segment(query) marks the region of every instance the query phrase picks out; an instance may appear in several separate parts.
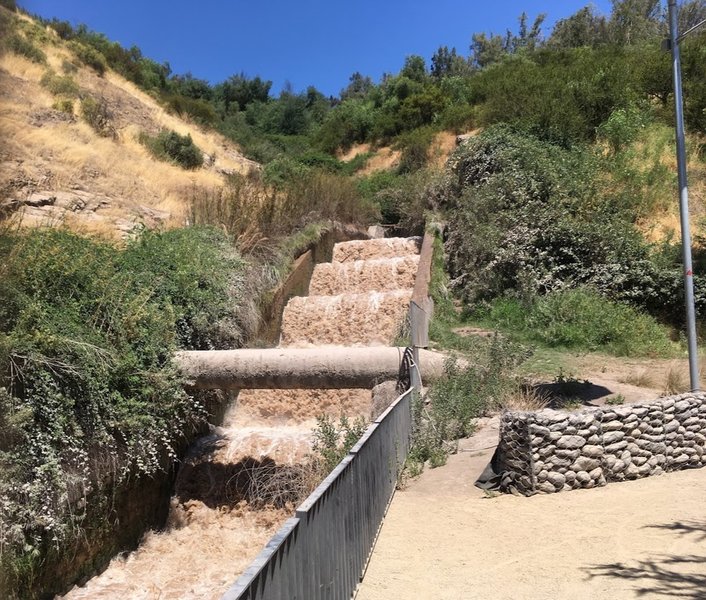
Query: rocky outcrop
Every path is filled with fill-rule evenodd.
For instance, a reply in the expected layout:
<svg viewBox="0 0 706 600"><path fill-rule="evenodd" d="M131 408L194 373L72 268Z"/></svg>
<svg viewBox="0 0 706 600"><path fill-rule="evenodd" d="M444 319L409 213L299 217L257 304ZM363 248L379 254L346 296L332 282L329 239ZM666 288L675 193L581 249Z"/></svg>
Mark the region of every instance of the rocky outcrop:
<svg viewBox="0 0 706 600"><path fill-rule="evenodd" d="M27 193L26 195L16 194L9 200L0 204L0 212L18 213L24 225L49 225L60 224L70 219L79 224L103 224L112 229L117 229L124 238L143 226L150 227L158 227L168 220L170 213L142 205L131 206L128 211L121 209L121 216L114 215L115 199L99 193L92 193L81 190L61 191L41 190Z"/></svg>

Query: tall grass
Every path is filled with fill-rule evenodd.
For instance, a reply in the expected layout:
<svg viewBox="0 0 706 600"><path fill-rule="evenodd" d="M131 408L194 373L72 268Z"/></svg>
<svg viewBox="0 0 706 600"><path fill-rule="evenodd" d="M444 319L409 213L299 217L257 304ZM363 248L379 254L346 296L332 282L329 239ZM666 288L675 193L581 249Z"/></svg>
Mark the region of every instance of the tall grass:
<svg viewBox="0 0 706 600"><path fill-rule="evenodd" d="M297 233L310 224L333 221L363 226L374 222L379 215L374 204L361 198L354 182L347 177L322 171L312 171L305 177L297 178L280 188L267 185L253 177L232 176L226 186L209 189L194 187L190 204L190 218L192 223L213 225L221 227L235 238L241 251L251 252L275 240Z"/></svg>

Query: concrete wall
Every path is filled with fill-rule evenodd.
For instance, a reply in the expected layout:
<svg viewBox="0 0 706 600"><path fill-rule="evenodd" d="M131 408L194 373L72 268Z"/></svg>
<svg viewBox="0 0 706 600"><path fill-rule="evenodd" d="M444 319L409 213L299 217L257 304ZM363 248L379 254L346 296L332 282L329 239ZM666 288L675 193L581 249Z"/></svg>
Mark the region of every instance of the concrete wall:
<svg viewBox="0 0 706 600"><path fill-rule="evenodd" d="M500 490L528 495L538 492L550 493L574 489L601 486L609 482L629 480L681 469L700 467L706 465L706 393L688 393L647 403L593 408L572 412L545 410L534 412L507 412L502 416L496 468L501 474Z"/></svg>

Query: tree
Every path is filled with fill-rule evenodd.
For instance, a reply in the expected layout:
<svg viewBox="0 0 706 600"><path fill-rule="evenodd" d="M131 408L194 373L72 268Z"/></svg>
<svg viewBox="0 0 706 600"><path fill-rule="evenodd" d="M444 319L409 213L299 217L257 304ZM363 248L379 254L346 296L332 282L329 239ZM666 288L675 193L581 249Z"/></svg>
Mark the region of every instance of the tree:
<svg viewBox="0 0 706 600"><path fill-rule="evenodd" d="M347 99L360 98L365 98L374 86L372 79L368 76L364 76L359 72L357 71L350 76L348 86L340 92L340 98L342 102Z"/></svg>
<svg viewBox="0 0 706 600"><path fill-rule="evenodd" d="M613 4L610 25L613 42L620 44L629 45L639 43L646 40L655 38L659 35L662 15L661 0L612 0Z"/></svg>
<svg viewBox="0 0 706 600"><path fill-rule="evenodd" d="M608 41L608 23L604 16L596 15L592 6L586 6L567 18L558 20L548 41L548 46L560 48L574 48L586 46L594 47Z"/></svg>
<svg viewBox="0 0 706 600"><path fill-rule="evenodd" d="M472 61L474 65L481 69L500 61L503 56L507 53L508 49L506 38L499 35L490 34L488 37L485 33L477 33L472 35L471 53Z"/></svg>
<svg viewBox="0 0 706 600"><path fill-rule="evenodd" d="M531 28L527 28L527 14L523 12L519 18L519 28L518 35L514 35L509 29L504 37L490 33L488 37L485 33L473 34L471 47L472 63L479 68L483 68L489 65L500 61L505 55L523 51L533 51L541 45L541 28L547 14L539 14L535 19Z"/></svg>
<svg viewBox="0 0 706 600"><path fill-rule="evenodd" d="M276 102L271 103L268 117L266 123L266 128L268 132L277 134L292 135L298 135L306 133L309 127L309 116L307 110L307 98L306 94L298 94L293 91L291 85L287 81Z"/></svg>
<svg viewBox="0 0 706 600"><path fill-rule="evenodd" d="M240 74L231 76L224 82L217 85L214 90L216 98L222 103L226 114L230 113L233 108L240 111L245 110L249 103L258 102L266 103L269 98L269 93L273 82L263 80L258 76L250 80L242 71Z"/></svg>
<svg viewBox="0 0 706 600"><path fill-rule="evenodd" d="M679 8L679 30L683 32L703 21L706 20L706 0L690 0L683 2Z"/></svg>
<svg viewBox="0 0 706 600"><path fill-rule="evenodd" d="M447 46L442 46L433 54L431 61L431 75L437 79L442 79L446 77L467 75L470 74L471 68L467 60L457 54L456 47L449 50Z"/></svg>
<svg viewBox="0 0 706 600"><path fill-rule="evenodd" d="M313 86L309 86L306 91L306 109L312 121L316 123L322 123L331 106L330 101L318 90Z"/></svg>
<svg viewBox="0 0 706 600"><path fill-rule="evenodd" d="M400 75L418 83L423 83L426 79L427 75L425 62L422 56L414 55L406 57L404 65L400 73Z"/></svg>
<svg viewBox="0 0 706 600"><path fill-rule="evenodd" d="M197 100L201 99L210 101L213 96L213 91L208 81L201 79L195 78L192 74L187 72L185 75L177 75L172 78L171 83L173 89L175 93Z"/></svg>
<svg viewBox="0 0 706 600"><path fill-rule="evenodd" d="M512 38L511 48L507 49L513 53L523 49L534 50L541 43L541 27L546 17L545 13L539 14L535 19L531 28L527 28L527 15L524 11L519 18L519 30L518 35Z"/></svg>

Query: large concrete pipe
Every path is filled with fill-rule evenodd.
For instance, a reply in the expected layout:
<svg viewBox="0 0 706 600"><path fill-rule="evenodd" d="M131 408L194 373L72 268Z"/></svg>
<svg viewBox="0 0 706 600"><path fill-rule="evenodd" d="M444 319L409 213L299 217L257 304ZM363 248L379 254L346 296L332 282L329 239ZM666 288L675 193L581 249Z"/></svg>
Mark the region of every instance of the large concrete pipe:
<svg viewBox="0 0 706 600"><path fill-rule="evenodd" d="M319 347L303 349L295 348L249 349L214 351L185 351L177 353L176 360L181 372L194 387L202 389L269 389L370 388L382 381L397 378L404 350L396 347ZM419 350L424 383L436 380L443 372L445 355L425 350Z"/></svg>

